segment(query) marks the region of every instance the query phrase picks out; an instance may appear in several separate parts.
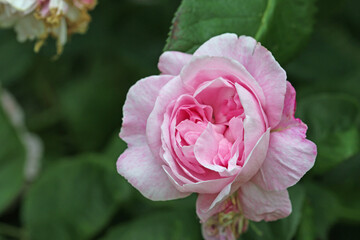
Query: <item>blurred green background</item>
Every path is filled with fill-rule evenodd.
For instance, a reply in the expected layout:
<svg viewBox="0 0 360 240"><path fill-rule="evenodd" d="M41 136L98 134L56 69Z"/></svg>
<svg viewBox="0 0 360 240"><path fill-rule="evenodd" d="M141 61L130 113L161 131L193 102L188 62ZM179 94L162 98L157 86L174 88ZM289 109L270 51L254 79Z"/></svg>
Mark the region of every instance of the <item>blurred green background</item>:
<svg viewBox="0 0 360 240"><path fill-rule="evenodd" d="M14 127L4 109L0 108L0 239L59 240L84 240L93 239L110 240L133 239L168 240L201 239L200 225L195 213L195 194L186 199L166 202L151 202L143 197L116 173L115 161L126 146L117 136L121 125L122 107L129 87L141 78L160 73L157 69L157 61L164 48L192 52L198 46L172 39L166 42L173 17L180 4L181 0L104 0L91 12L92 22L86 35L74 35L66 46L63 55L56 61L51 60L55 52L55 41L49 40L38 55L33 52L33 42L18 43L12 29L0 31L0 79L2 88L13 95L23 110L27 129L42 139L44 152L41 162L41 167L36 177L25 177L24 170L30 167L25 161L30 157L23 140L26 131L23 125ZM249 230L242 239L316 240L360 239L360 104L360 0L320 0L316 2L307 0L279 0L275 10L276 20L270 27L271 34L258 36L263 45L271 50L287 72L289 80L297 91L297 115L309 126L308 137L318 145L318 157L314 167L290 192L294 212L288 218L272 223L251 223ZM239 34L253 35L251 25L239 29L241 21L233 25L212 25L209 31L192 31L193 37L200 44L212 35L233 30ZM217 18L224 11L234 11L231 7L205 12L207 19ZM188 14L195 4L201 1L183 1L181 9ZM291 18L289 9L299 15L280 31L277 26ZM238 1L239 14L256 1ZM178 15L180 26L188 24L192 16ZM180 30L177 40L190 33ZM3 89L0 97L7 96ZM229 4L235 1L223 0Z"/></svg>

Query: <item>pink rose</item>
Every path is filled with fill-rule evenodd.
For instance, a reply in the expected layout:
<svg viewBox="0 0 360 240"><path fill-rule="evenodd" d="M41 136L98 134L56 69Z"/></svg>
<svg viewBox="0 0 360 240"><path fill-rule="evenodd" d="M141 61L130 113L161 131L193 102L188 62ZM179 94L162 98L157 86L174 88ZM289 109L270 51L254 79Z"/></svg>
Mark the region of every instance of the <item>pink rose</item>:
<svg viewBox="0 0 360 240"><path fill-rule="evenodd" d="M128 148L117 160L117 171L122 175L147 198L154 200L168 200L186 197L192 193L198 193L197 206L197 215L204 222L221 209L222 203L236 192L245 218L255 221L265 220L270 221L288 216L292 210L287 188L293 185L313 166L316 155L316 145L306 138L307 126L298 119L294 119L295 105L295 90L286 79L286 74L269 51L258 43L253 38L244 36L238 37L234 34L224 34L208 40L192 55L179 52L166 52L162 54L158 66L162 74L158 76L151 76L138 81L129 91L123 110L124 117L120 137L128 144Z"/></svg>

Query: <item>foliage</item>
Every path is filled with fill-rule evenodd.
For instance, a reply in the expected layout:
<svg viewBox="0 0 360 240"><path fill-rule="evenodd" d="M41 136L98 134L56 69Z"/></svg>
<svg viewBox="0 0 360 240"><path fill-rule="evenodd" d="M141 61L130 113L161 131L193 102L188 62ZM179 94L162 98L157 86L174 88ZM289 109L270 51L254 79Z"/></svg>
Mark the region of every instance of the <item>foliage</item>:
<svg viewBox="0 0 360 240"><path fill-rule="evenodd" d="M275 55L287 72L288 79L297 90L297 114L309 126L308 137L318 145L318 157L314 168L295 186L289 189L294 211L288 218L271 223L251 222L247 233L241 237L246 240L271 240L360 239L360 179L358 174L360 169L360 26L359 1L353 0L251 0L131 0L117 1L101 1L92 13L92 21L86 34L72 37L59 60L52 59L55 53L54 44L47 43L38 55L33 52L33 43L18 43L12 30L0 30L0 100L4 95L5 89L14 96L24 111L27 129L41 139L45 149L42 159L42 167L37 178L29 179L25 175L29 151L23 138L24 128L15 123L2 102L0 109L0 239L54 240L173 239L201 239L200 225L195 213L195 194L185 199L166 202L152 202L144 198L116 173L115 160L127 146L117 136L121 123L121 110L129 87L143 77L158 73L156 64L163 49L192 52L207 39L224 32L254 36ZM169 26L173 17L173 23L169 34Z"/></svg>

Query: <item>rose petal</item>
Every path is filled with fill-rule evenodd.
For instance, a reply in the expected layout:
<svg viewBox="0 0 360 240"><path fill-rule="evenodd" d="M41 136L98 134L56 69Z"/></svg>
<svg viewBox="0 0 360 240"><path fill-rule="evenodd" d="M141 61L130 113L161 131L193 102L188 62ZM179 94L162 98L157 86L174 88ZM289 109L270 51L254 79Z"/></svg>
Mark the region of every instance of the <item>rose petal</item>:
<svg viewBox="0 0 360 240"><path fill-rule="evenodd" d="M253 181L264 189L272 191L275 190L283 190L297 183L309 169L311 169L314 164L317 153L316 145L312 142L306 139L306 134L307 126L298 119L294 119L295 105L295 91L289 82L287 85L287 93L285 99L285 105L281 122L271 134L268 152L264 163L258 173L254 176Z"/></svg>
<svg viewBox="0 0 360 240"><path fill-rule="evenodd" d="M247 182L251 179L261 166L265 158L268 145L269 141L270 129L268 129L261 137L255 146L253 150L247 158L243 167L236 177L234 181L233 181L222 189L220 193L214 194L199 195L197 202L197 212L198 216L202 221L206 221L208 217L209 217L215 213L222 201L223 201L233 193L238 190L240 186Z"/></svg>
<svg viewBox="0 0 360 240"><path fill-rule="evenodd" d="M210 180L206 180L192 183L187 183L183 184L180 179L178 179L176 175L175 177L174 171L167 166L163 166L164 169L168 176L171 181L179 191L184 192L195 192L201 194L212 194L216 193L216 195L224 189L224 186L226 186L233 181L233 178L219 178Z"/></svg>
<svg viewBox="0 0 360 240"><path fill-rule="evenodd" d="M197 216L200 218L201 222L205 222L212 216L217 213L221 210L221 202L230 196L231 190L231 185L229 184L224 188L217 194L199 194L197 200L196 204L196 208Z"/></svg>
<svg viewBox="0 0 360 240"><path fill-rule="evenodd" d="M153 200L165 200L174 199L187 196L180 192L172 185L162 167L163 161L158 157L154 157L149 148L146 139L146 121L153 107L159 91L165 84L173 78L173 76L165 75L161 76L154 76L143 79L139 81L130 89L123 109L124 117L120 137L127 143L129 148L120 156L117 162L117 166L118 172L122 175L136 188L145 196Z"/></svg>
<svg viewBox="0 0 360 240"><path fill-rule="evenodd" d="M270 127L275 127L279 123L282 114L286 89L286 73L268 50L259 43L256 43L256 40L250 37L240 36L238 43L238 50L241 55L240 58L245 67L259 84L263 90L266 100L266 105L263 107L268 119ZM250 44L254 47L251 50Z"/></svg>
<svg viewBox="0 0 360 240"><path fill-rule="evenodd" d="M242 64L237 61L230 59L222 57L210 57L197 57L193 58L187 65L185 65L180 74L180 76L185 86L189 91L194 92L202 83L216 79L221 78L226 79L234 83L237 83L244 86L250 91L257 97L263 106L265 103L265 99L264 94L261 88L254 78L252 77Z"/></svg>
<svg viewBox="0 0 360 240"><path fill-rule="evenodd" d="M138 138L137 143L133 142L134 147L129 147L119 158L117 162L117 172L123 176L146 197L152 200L168 200L186 197L191 193L183 193L177 190L173 185L162 168L157 159L154 158L148 146L147 145L145 137L141 138Z"/></svg>
<svg viewBox="0 0 360 240"><path fill-rule="evenodd" d="M234 34L230 34L226 33L212 38L203 44L194 54L194 56L209 56L226 57L237 61L243 65L246 69L254 78L263 90L266 101L266 104L262 104L264 110L268 117L269 123L271 127L275 127L279 123L281 116L286 88L286 73L274 58L271 53L253 38L245 36L240 36L239 38Z"/></svg>
<svg viewBox="0 0 360 240"><path fill-rule="evenodd" d="M216 136L216 134L217 134L213 128L211 123L208 123L207 127L200 136L197 140L194 149L194 153L197 160L201 165L208 169L218 172L222 172L228 170L224 167L219 165L213 164L213 160L216 156L218 152L219 144L219 142Z"/></svg>
<svg viewBox="0 0 360 240"><path fill-rule="evenodd" d="M273 191L274 190L283 190L297 183L309 169L311 169L314 164L316 156L316 145L312 142L306 139L305 138L304 131L306 131L306 125L301 122L298 126L289 128L282 131L271 133L269 148L266 158L258 173L254 176L253 181L264 189Z"/></svg>
<svg viewBox="0 0 360 240"><path fill-rule="evenodd" d="M262 189L258 186L251 182L242 185L240 189L240 195L239 193L240 200L242 207L243 212L246 218L253 221L259 221L263 220L268 221L273 221L282 218L287 217L291 213L292 209L291 204L287 190L279 191L267 191Z"/></svg>
<svg viewBox="0 0 360 240"><path fill-rule="evenodd" d="M173 78L173 76L165 75L160 76L153 76L145 78L139 81L133 86L129 90L123 109L123 122L121 131L120 136L124 141L128 143L129 147L133 145L132 140L138 138L138 135L146 135L146 122L149 115L151 111L154 107L155 102L160 90L163 86Z"/></svg>
<svg viewBox="0 0 360 240"><path fill-rule="evenodd" d="M239 96L242 105L244 109L245 116L244 123L244 139L245 157L247 157L252 150L259 139L265 131L267 127L267 122L259 102L257 100L253 95L242 86L236 83L235 86Z"/></svg>
<svg viewBox="0 0 360 240"><path fill-rule="evenodd" d="M211 56L228 57L228 58L237 60L236 56L237 56L238 53L237 48L238 37L236 34L230 33L226 33L213 37L204 43L194 52L194 56Z"/></svg>
<svg viewBox="0 0 360 240"><path fill-rule="evenodd" d="M192 55L180 52L174 51L168 51L163 53L160 57L158 65L158 69L164 74L175 75L179 75L181 70L185 64L186 64L191 60L192 56Z"/></svg>
<svg viewBox="0 0 360 240"><path fill-rule="evenodd" d="M170 103L181 95L187 92L184 88L182 83L179 77L175 77L165 85L162 88L159 93L152 111L147 119L146 128L146 133L149 146L154 155L159 155L162 146L161 137L161 126L163 122L165 113L168 105Z"/></svg>

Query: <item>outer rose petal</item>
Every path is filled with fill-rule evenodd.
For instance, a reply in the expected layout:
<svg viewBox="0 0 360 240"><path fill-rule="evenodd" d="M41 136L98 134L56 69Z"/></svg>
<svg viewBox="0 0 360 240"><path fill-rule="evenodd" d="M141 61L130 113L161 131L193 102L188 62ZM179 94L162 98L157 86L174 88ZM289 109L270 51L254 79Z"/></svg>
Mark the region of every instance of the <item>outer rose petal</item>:
<svg viewBox="0 0 360 240"><path fill-rule="evenodd" d="M127 149L119 158L117 162L117 171L123 176L146 197L152 200L170 200L188 196L191 193L184 193L180 192L172 185L162 167L153 156L146 142L146 137L138 138L137 144Z"/></svg>
<svg viewBox="0 0 360 240"><path fill-rule="evenodd" d="M197 57L192 59L182 70L180 74L181 79L188 90L192 92L196 91L200 85L206 81L210 81L218 78L222 78L227 79L234 83L237 83L242 85L251 91L260 101L261 105L265 105L265 97L263 91L261 87L253 77L252 77L244 66L237 61L230 59L222 57L213 57L206 56L202 57Z"/></svg>
<svg viewBox="0 0 360 240"><path fill-rule="evenodd" d="M128 143L129 148L120 156L117 162L117 168L119 173L123 176L136 188L145 196L153 200L168 200L183 197L189 195L180 192L172 185L162 167L163 161L159 158L155 158L152 154L148 146L146 139L146 121L154 104L159 91L163 85L167 83L174 76L163 75L161 76L154 76L143 79L137 82L129 91L123 110L124 115L123 122L123 126L120 135L121 138Z"/></svg>
<svg viewBox="0 0 360 240"><path fill-rule="evenodd" d="M158 65L158 69L160 70L162 74L177 75L179 75L184 65L185 65L191 60L192 56L191 54L181 53L183 52L172 51L168 51L163 53L160 57Z"/></svg>
<svg viewBox="0 0 360 240"><path fill-rule="evenodd" d="M306 139L306 134L307 126L298 119L294 119L295 103L295 91L289 82L287 85L287 92L285 100L285 105L282 120L275 131L271 133L268 153L263 165L253 179L253 181L264 189L272 191L277 190L283 190L297 183L303 176L314 164L317 153L316 145L312 142Z"/></svg>
<svg viewBox="0 0 360 240"><path fill-rule="evenodd" d="M266 104L263 106L264 110L268 117L270 127L274 127L279 123L281 116L286 88L286 73L277 62L269 51L258 43L253 38L245 36L241 36L238 38L236 34L231 34L227 33L212 38L203 44L194 54L194 56L211 56L226 57L240 62L255 79L261 87L264 93L266 100Z"/></svg>
<svg viewBox="0 0 360 240"><path fill-rule="evenodd" d="M146 131L149 146L154 155L159 155L162 145L161 138L161 126L164 120L164 114L166 111L168 105L172 100L176 99L181 95L187 93L187 92L183 87L180 77L175 77L164 86L160 91L157 98L154 106L147 120Z"/></svg>
<svg viewBox="0 0 360 240"><path fill-rule="evenodd" d="M127 95L126 101L123 108L123 123L120 135L121 138L125 141L131 146L132 143L131 138L137 138L137 135L141 135L145 136L146 132L146 123L151 111L154 107L155 102L161 88L169 81L173 78L173 76L167 75L163 75L159 76L151 76L138 81L135 85L131 87Z"/></svg>
<svg viewBox="0 0 360 240"><path fill-rule="evenodd" d="M241 186L239 195L242 208L244 214L247 219L254 221L259 221L263 220L268 221L273 221L278 219L287 217L291 213L292 209L291 204L287 190L279 191L266 191L262 189L252 182L248 182Z"/></svg>
<svg viewBox="0 0 360 240"><path fill-rule="evenodd" d="M197 199L196 206L196 211L198 216L203 223L207 221L210 217L222 210L221 202L229 196L231 192L231 183L224 188L222 190L219 194L199 194ZM214 205L214 203L215 202L218 204ZM220 201L218 200L221 199Z"/></svg>

